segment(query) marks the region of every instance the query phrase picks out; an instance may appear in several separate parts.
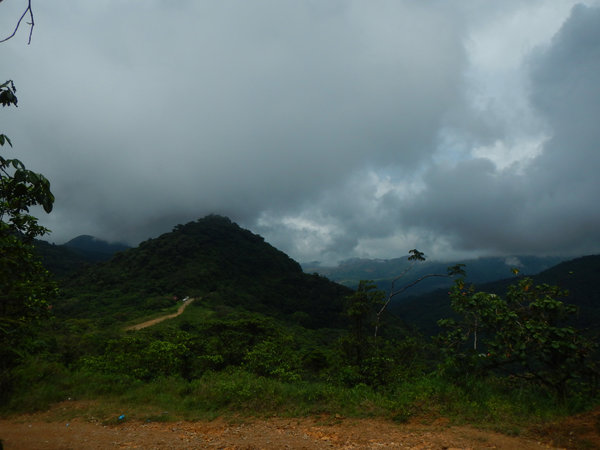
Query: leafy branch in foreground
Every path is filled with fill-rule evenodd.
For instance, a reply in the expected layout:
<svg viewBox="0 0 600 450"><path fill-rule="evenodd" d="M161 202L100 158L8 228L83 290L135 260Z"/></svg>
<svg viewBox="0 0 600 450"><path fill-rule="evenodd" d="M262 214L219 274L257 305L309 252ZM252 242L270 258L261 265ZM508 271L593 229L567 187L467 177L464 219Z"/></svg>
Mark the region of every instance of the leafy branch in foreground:
<svg viewBox="0 0 600 450"><path fill-rule="evenodd" d="M0 155L0 237L12 234L21 234L29 240L37 236L45 234L48 230L38 225L36 218L28 214L30 206L41 205L47 213L51 212L53 205L54 197L50 190L50 183L43 175L26 169L25 165L18 159L7 159ZM12 105L17 106L18 100L16 96L16 90L13 80L9 80L0 85L0 103L3 107ZM4 134L0 134L0 146L7 144L12 148L12 141Z"/></svg>
<svg viewBox="0 0 600 450"><path fill-rule="evenodd" d="M9 395L11 384L12 370L24 357L32 340L32 325L40 319L47 316L49 308L47 301L56 293L56 286L36 256L31 243L35 237L45 234L48 230L38 224L38 219L28 213L31 206L41 205L47 213L52 210L54 198L50 190L50 182L42 175L28 170L20 160L0 157L0 255L0 284L2 288L0 292L0 394ZM3 106L17 105L16 90L12 81L8 81L0 85L0 101ZM0 133L0 146L7 144L12 147L12 143L6 135Z"/></svg>

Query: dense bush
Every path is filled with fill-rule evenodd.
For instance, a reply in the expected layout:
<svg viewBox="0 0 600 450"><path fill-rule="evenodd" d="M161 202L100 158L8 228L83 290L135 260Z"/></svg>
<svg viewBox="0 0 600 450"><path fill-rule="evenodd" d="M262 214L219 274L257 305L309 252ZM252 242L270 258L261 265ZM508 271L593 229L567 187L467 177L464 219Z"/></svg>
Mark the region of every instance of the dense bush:
<svg viewBox="0 0 600 450"><path fill-rule="evenodd" d="M505 297L483 292L474 292L473 288L466 288L460 280L451 291L451 305L461 316L461 322L450 319L441 321L441 325L449 329L440 339L446 350L446 372L463 377L467 374L484 376L490 373L511 375L528 382L532 382L552 391L561 399L566 399L567 395L589 387L599 374L594 358L596 344L569 324L568 318L576 312L576 308L559 300L568 294L557 287L544 284L535 286L530 278L525 278L510 286Z"/></svg>

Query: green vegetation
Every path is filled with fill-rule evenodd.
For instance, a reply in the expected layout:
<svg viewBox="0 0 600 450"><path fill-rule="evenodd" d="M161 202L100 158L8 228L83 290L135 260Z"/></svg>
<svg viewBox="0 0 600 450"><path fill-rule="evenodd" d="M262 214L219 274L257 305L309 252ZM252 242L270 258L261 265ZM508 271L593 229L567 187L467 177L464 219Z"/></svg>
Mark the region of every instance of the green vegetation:
<svg viewBox="0 0 600 450"><path fill-rule="evenodd" d="M446 349L450 370L462 377L466 367L472 376L483 375L490 372L505 373L539 385L555 393L560 401L566 401L569 396L591 389L595 395L595 385L589 383L599 373L593 358L596 345L573 327L568 325L568 318L576 312L576 308L559 300L567 294L556 287L547 285L534 285L532 279L524 278L509 288L504 299L494 293L474 292L473 288L467 289L460 280L451 292L451 303L454 310L462 316L461 323L451 319L441 320L441 325L450 329L441 339Z"/></svg>
<svg viewBox="0 0 600 450"><path fill-rule="evenodd" d="M6 398L12 391L15 380L14 370L24 360L28 354L35 351L35 324L48 315L48 300L53 297L56 288L47 271L34 254L32 242L35 237L45 234L47 230L38 224L37 218L29 214L29 208L40 205L47 213L52 210L54 198L50 190L50 182L42 175L28 170L19 159L7 159L0 155L0 338L0 401ZM0 85L0 105L5 106L17 105L16 88L11 80ZM7 144L12 148L12 141L5 135L0 133L0 146Z"/></svg>
<svg viewBox="0 0 600 450"><path fill-rule="evenodd" d="M41 367L47 382L41 383L35 376L25 380L34 383L33 387L24 385L23 390L10 406L29 411L44 408L50 403L70 398L78 400L97 399L87 403L87 409L79 410L76 414L108 419L117 412L125 411L130 419L148 421L212 419L216 417L261 416L268 417L274 415L292 417L315 415L354 417L380 417L400 422L419 416L426 421L442 416L451 418L456 422L491 426L504 432L518 432L527 424L540 423L577 410L585 403L581 402L559 407L543 390L525 389L502 379L475 381L468 387L460 386L434 375L427 375L417 379L398 383L386 390L377 389L363 384L348 387L330 382L286 381L263 376L241 369L209 372L191 381L178 377L162 377L150 382L133 382L119 377L84 371L69 374L54 367Z"/></svg>
<svg viewBox="0 0 600 450"><path fill-rule="evenodd" d="M296 263L252 233L219 216L208 216L165 234L60 281L62 293L54 302L54 315L36 337L35 349L10 370L15 384L3 412L36 410L69 398L86 401L88 416L109 418L116 411L127 411L128 417L143 420L174 420L246 415L338 415L356 417L384 417L401 422L417 416L426 420L445 415L457 422L474 423L513 433L525 426L594 406L597 400L594 346L567 322L573 308L563 303L564 292L547 285L537 286L529 279L520 279L503 296L474 290L459 279L447 302L454 310L455 319L444 321L449 331L434 340L425 338L385 309L392 294L406 290L398 284L390 294L379 291L372 282L362 281L355 292L315 275L304 274ZM182 315L137 331L125 331L128 325L175 312L183 296L196 297ZM416 265L424 256L415 250L410 256ZM461 275L461 267L453 267L446 275ZM407 287L419 281L403 276Z"/></svg>
<svg viewBox="0 0 600 450"><path fill-rule="evenodd" d="M299 265L285 254L264 242L263 238L239 227L224 217L212 215L184 225L177 225L172 232L144 242L134 249L116 254L110 261L96 265L65 280L63 284L63 300L56 305L58 314L72 317L113 316L118 321L148 314L147 299L161 296L165 298L201 297L213 304L245 309L294 321L302 320L305 327L341 325L342 299L352 291L322 277L303 273Z"/></svg>
<svg viewBox="0 0 600 450"><path fill-rule="evenodd" d="M577 313L570 318L569 323L573 326L584 331L586 335L596 339L600 331L600 284L596 281L600 274L600 255L590 255L563 262L530 277L535 285L541 285L546 284L559 286L562 291L566 291L569 295L559 298L577 307ZM450 287L419 295L408 296L400 302L393 303L390 307L390 312L422 330L426 335L433 336L441 331L438 322L440 318L457 317L451 307L449 299ZM504 278L497 281L477 285L480 290L502 296L516 280L507 270Z"/></svg>

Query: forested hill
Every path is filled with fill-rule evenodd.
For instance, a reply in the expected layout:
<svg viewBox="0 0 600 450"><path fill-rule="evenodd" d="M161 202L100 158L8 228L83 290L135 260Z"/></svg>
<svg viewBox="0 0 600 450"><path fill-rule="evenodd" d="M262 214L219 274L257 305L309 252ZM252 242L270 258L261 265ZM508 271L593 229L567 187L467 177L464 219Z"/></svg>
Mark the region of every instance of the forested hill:
<svg viewBox="0 0 600 450"><path fill-rule="evenodd" d="M351 290L317 275L306 275L299 264L269 244L260 236L241 228L226 217L211 215L193 222L176 226L173 231L141 243L138 247L116 254L110 261L92 266L65 281L63 304L59 306L59 311L77 316L101 313L102 308L115 309L144 305L145 299L158 296L199 296L230 305L279 316L294 315L310 327L337 323L344 298Z"/></svg>

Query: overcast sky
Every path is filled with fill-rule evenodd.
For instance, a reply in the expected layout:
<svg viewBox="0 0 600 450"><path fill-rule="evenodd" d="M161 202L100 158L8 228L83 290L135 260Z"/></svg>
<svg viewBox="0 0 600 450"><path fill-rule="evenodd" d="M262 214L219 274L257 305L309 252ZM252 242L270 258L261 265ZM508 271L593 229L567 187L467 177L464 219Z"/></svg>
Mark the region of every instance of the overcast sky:
<svg viewBox="0 0 600 450"><path fill-rule="evenodd" d="M211 1L121 0L33 2L35 26L31 45L27 45L28 29L24 23L16 37L0 46L1 78L15 80L20 107L0 110L1 129L14 143L9 154L49 177L57 201L51 215L40 214L42 223L53 230L47 239L58 244L83 233L133 244L171 230L173 226L213 213L226 215L299 261L318 260L329 263L351 257L389 258L402 256L415 246L433 259L486 255L545 254L577 255L600 253L600 1L468 1L237 0ZM28 2L13 0L0 4L0 32L9 35Z"/></svg>

